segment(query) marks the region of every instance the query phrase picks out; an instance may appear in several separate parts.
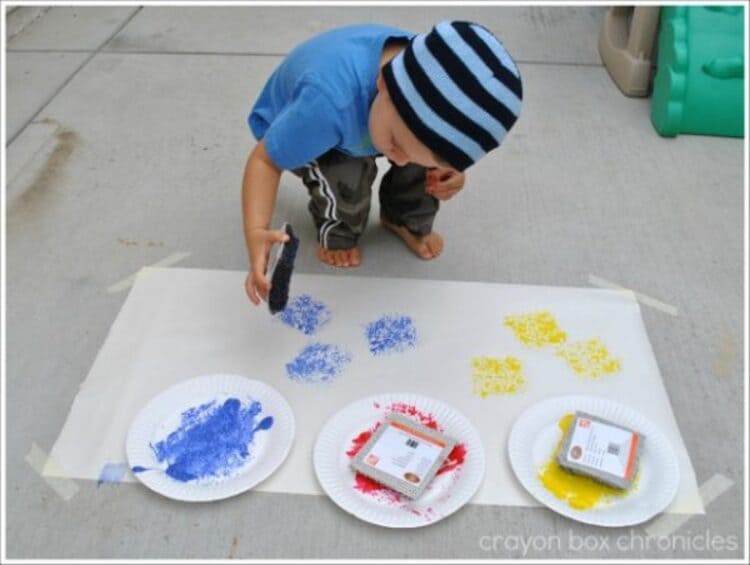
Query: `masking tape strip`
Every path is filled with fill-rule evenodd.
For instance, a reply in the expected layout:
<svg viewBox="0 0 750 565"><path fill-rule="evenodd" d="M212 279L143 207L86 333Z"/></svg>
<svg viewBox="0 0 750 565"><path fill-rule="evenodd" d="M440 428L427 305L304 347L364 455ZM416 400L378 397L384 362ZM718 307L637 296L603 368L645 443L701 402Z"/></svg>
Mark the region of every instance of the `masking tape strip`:
<svg viewBox="0 0 750 565"><path fill-rule="evenodd" d="M667 537L674 533L693 517L693 515L685 514L664 514L652 522L644 528L648 535L654 537ZM731 488L735 484L732 480L720 474L716 474L699 486L699 493L703 502L704 507L708 507L714 500Z"/></svg>
<svg viewBox="0 0 750 565"><path fill-rule="evenodd" d="M51 457L46 454L36 443L32 443L31 449L24 458L27 462L63 500L67 501L77 494L79 487L74 481L64 476L65 473L57 462Z"/></svg>
<svg viewBox="0 0 750 565"><path fill-rule="evenodd" d="M601 278L591 274L589 276L589 283L598 287L632 292L640 303L674 316L678 316L678 309L674 306L667 304L647 295L640 293Z"/></svg>
<svg viewBox="0 0 750 565"><path fill-rule="evenodd" d="M716 356L713 363L713 370L716 375L723 378L729 378L732 374L734 364L739 352L739 346L736 339L730 335L726 335L720 342Z"/></svg>
<svg viewBox="0 0 750 565"><path fill-rule="evenodd" d="M173 254L172 254L161 260L148 266L149 267L167 267L180 262L192 254L189 252L178 252ZM107 292L111 294L121 292L127 289L133 285L141 270L120 281L108 287Z"/></svg>

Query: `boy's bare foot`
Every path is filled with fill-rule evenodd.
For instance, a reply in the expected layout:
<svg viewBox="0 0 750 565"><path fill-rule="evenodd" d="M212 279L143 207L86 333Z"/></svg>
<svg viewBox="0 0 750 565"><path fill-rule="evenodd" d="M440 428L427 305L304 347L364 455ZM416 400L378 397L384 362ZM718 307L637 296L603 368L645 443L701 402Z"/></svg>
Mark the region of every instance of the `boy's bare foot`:
<svg viewBox="0 0 750 565"><path fill-rule="evenodd" d="M423 236L419 236L412 233L404 226L399 226L390 222L382 216L380 217L382 225L400 237L413 252L419 257L426 260L432 259L438 256L442 251L444 243L441 235L435 232Z"/></svg>
<svg viewBox="0 0 750 565"><path fill-rule="evenodd" d="M318 254L320 260L329 265L339 267L356 267L360 265L361 261L361 256L359 247L355 247L350 249L330 250L319 245Z"/></svg>

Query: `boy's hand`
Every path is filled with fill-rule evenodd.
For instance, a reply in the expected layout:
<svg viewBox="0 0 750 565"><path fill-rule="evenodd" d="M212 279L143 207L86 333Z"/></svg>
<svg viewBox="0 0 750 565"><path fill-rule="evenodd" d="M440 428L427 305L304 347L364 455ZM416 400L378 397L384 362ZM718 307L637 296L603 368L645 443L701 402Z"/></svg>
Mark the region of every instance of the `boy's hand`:
<svg viewBox="0 0 750 565"><path fill-rule="evenodd" d="M464 173L450 169L432 168L427 170L426 175L426 193L439 200L447 200L451 198L463 188L465 181L465 177Z"/></svg>
<svg viewBox="0 0 750 565"><path fill-rule="evenodd" d="M245 288L250 301L255 305L259 305L261 300L267 300L270 289L270 282L265 275L269 252L273 244L277 242L285 242L289 240L288 234L282 230L269 230L262 228L253 228L248 235L248 240L250 249L251 263L251 269L246 279Z"/></svg>

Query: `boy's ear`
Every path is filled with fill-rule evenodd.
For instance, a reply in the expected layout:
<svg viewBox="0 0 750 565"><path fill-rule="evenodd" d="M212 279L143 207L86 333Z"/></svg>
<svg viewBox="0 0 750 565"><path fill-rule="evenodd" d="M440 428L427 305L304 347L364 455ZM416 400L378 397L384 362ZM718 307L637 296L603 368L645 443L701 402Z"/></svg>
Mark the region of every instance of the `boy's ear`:
<svg viewBox="0 0 750 565"><path fill-rule="evenodd" d="M376 82L377 88L379 92L384 90L385 86L384 80L383 78L382 71L379 71L377 77Z"/></svg>

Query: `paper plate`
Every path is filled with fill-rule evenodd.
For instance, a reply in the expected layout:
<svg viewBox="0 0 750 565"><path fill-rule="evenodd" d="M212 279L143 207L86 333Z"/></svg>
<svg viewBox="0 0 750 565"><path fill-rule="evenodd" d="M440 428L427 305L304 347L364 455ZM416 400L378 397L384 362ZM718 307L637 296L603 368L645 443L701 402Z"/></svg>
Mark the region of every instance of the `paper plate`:
<svg viewBox="0 0 750 565"><path fill-rule="evenodd" d="M167 497L185 501L210 501L230 497L248 490L271 475L287 457L294 437L294 418L290 406L276 390L261 382L230 374L214 374L194 378L173 386L153 398L138 414L131 425L126 442L126 450L129 464L136 477L152 490ZM220 437L222 441L211 440Z"/></svg>
<svg viewBox="0 0 750 565"><path fill-rule="evenodd" d="M667 439L652 422L629 407L601 398L586 396L565 396L546 399L530 407L516 421L509 436L508 451L511 465L516 476L523 486L536 500L562 515L584 523L607 527L624 527L644 522L661 512L671 503L676 495L680 481L678 461ZM542 466L550 460L562 436L558 423L563 416L578 410L607 419L644 435L636 484L632 491L621 497L614 497L590 509L578 510L570 507L566 501L558 498L543 486L538 476Z"/></svg>
<svg viewBox="0 0 750 565"><path fill-rule="evenodd" d="M314 448L314 467L319 483L328 496L345 511L367 522L390 528L413 528L435 523L459 509L471 499L481 484L485 467L484 453L478 432L465 416L443 402L415 394L404 393L378 395L362 399L347 406L328 420L319 435ZM436 476L418 500L411 500L395 492L357 475L350 467L350 461L357 449L363 446L369 432L392 412L399 412L424 424L436 423L439 430L456 439L461 447L454 449L442 472ZM452 461L457 464L446 466Z"/></svg>

